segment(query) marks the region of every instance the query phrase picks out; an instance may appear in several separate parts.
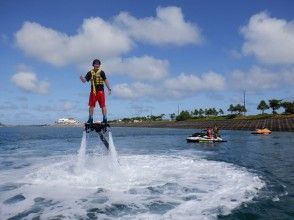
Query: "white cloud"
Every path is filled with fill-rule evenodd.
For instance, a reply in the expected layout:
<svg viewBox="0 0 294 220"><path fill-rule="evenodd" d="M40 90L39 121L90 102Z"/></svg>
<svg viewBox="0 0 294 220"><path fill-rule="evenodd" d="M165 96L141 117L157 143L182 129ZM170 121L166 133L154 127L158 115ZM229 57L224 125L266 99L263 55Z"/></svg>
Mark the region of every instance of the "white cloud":
<svg viewBox="0 0 294 220"><path fill-rule="evenodd" d="M140 80L157 80L165 77L168 73L168 68L169 64L167 60L160 60L149 56L145 56L143 57L138 57L128 58L124 60L124 63L126 67L126 70L132 78Z"/></svg>
<svg viewBox="0 0 294 220"><path fill-rule="evenodd" d="M136 95L133 91L128 84L124 83L122 84L118 84L114 86L113 87L113 95L116 97L128 99L131 99L136 97Z"/></svg>
<svg viewBox="0 0 294 220"><path fill-rule="evenodd" d="M148 84L139 82L134 82L136 83L130 84L130 85L125 83L116 85L113 88L113 95L116 97L126 99L133 99L141 97L153 97L157 95L160 95L160 93L158 93L158 89L155 88L155 87Z"/></svg>
<svg viewBox="0 0 294 220"><path fill-rule="evenodd" d="M194 92L203 92L207 91L211 92L223 90L225 87L225 79L220 75L213 72L203 74L200 78L194 75L188 75L182 74L175 78L165 80L165 81L150 85L150 84L138 82L131 84L119 84L114 86L113 90L113 94L115 97L127 99L147 98L166 99L184 97Z"/></svg>
<svg viewBox="0 0 294 220"><path fill-rule="evenodd" d="M286 20L275 18L271 18L266 12L262 12L252 16L249 21L248 25L241 28L241 32L245 38L245 42L243 45L242 50L245 55L249 55L251 54L255 56L262 62L269 64L294 64L294 21L288 22Z"/></svg>
<svg viewBox="0 0 294 220"><path fill-rule="evenodd" d="M282 88L283 87L289 86L293 86L294 84L294 70L288 69L290 70L280 70L279 72L275 72L262 68L258 67L254 67L252 68L246 72L238 70L232 72L230 79L232 87L238 89L244 89L253 91Z"/></svg>
<svg viewBox="0 0 294 220"><path fill-rule="evenodd" d="M52 29L44 27L37 23L29 22L25 22L20 30L15 35L17 45L27 54L45 61L51 64L58 66L69 64L79 64L87 62L95 57L105 59L128 52L132 46L132 42L124 32L100 18L88 18L90 19L85 19L81 27L76 35L70 36Z"/></svg>
<svg viewBox="0 0 294 220"><path fill-rule="evenodd" d="M204 91L202 90L212 91L223 90L225 87L225 81L224 77L219 74L213 72L203 73L200 77L190 74L191 75L182 74L175 78L170 79L166 80L165 85L165 87L171 90L182 91Z"/></svg>
<svg viewBox="0 0 294 220"><path fill-rule="evenodd" d="M141 42L141 40L156 44L173 44L178 45L193 44L197 44L201 42L201 36L197 25L185 21L181 9L176 7L157 8L157 17L153 18L152 17L140 19L135 18L125 13L121 13L112 21L106 21L99 17L85 19L76 34L71 35L46 27L34 22L25 22L21 28L15 34L16 45L27 54L31 56L57 66L63 66L69 64L75 64L83 66L93 59L98 57L102 60L107 60L122 56L131 50L134 45L134 39Z"/></svg>
<svg viewBox="0 0 294 220"><path fill-rule="evenodd" d="M197 25L185 21L184 16L182 13L181 8L177 7L158 7L156 10L156 17L149 17L140 19L132 16L125 12L121 12L115 19L117 25L121 27L122 29L126 29L129 35L138 41L144 41L153 44L173 44L181 46L187 44L199 44L202 42L202 38L200 30Z"/></svg>
<svg viewBox="0 0 294 220"><path fill-rule="evenodd" d="M166 60L155 59L155 58L148 56L145 56L141 57L132 57L124 59L120 59L120 58L110 60L103 64L103 69L105 66L105 70L111 72L116 72L128 75L132 78L136 80L146 80L150 81L162 79L168 75L169 62Z"/></svg>
<svg viewBox="0 0 294 220"><path fill-rule="evenodd" d="M39 94L45 94L48 92L49 86L49 82L45 81L42 81L38 80L36 74L31 72L22 72L22 71L13 75L11 78L12 83L13 83L18 87L26 91L27 91Z"/></svg>

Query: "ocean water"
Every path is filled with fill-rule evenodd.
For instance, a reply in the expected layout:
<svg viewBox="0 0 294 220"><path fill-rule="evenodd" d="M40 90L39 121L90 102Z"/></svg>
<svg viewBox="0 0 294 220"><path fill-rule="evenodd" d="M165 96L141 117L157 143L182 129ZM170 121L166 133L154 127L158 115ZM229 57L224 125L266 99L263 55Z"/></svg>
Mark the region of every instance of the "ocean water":
<svg viewBox="0 0 294 220"><path fill-rule="evenodd" d="M196 131L189 129L125 128L113 128L110 139L112 154L108 153L96 134L84 134L81 128L23 127L0 128L0 219L189 219L198 220L213 219L294 219L294 133L276 132L266 136L251 135L249 131L221 131L222 137L228 141L224 143L186 143L185 137Z"/></svg>

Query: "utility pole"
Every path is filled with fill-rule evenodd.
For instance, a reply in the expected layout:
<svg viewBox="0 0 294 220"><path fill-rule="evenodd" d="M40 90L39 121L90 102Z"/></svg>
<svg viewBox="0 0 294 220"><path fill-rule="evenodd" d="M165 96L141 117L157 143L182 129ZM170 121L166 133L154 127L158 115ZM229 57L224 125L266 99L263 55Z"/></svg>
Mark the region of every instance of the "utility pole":
<svg viewBox="0 0 294 220"><path fill-rule="evenodd" d="M243 100L244 110L247 110L246 109L246 91L244 88L243 93ZM245 111L244 112L244 117L245 115Z"/></svg>

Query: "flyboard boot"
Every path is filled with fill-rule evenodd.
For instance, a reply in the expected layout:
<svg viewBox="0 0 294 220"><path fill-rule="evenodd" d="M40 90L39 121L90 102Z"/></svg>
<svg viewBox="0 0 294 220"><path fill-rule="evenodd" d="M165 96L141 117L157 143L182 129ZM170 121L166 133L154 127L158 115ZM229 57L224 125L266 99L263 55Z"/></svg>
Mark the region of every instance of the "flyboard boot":
<svg viewBox="0 0 294 220"><path fill-rule="evenodd" d="M108 130L109 132L110 128L110 125L107 123L90 123L86 122L88 123L85 123L85 131L88 133L95 131L99 136L101 140L107 149L109 150L109 143L106 138L105 136Z"/></svg>

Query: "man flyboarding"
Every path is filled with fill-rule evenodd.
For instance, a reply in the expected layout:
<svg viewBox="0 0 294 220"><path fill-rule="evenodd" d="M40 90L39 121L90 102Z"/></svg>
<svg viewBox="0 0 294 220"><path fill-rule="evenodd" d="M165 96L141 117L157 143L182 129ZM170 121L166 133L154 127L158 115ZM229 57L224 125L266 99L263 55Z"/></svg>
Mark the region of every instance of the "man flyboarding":
<svg viewBox="0 0 294 220"><path fill-rule="evenodd" d="M93 124L93 115L97 100L98 102L102 112L103 118L103 123L107 124L107 111L106 107L105 102L104 83L108 89L108 93L110 96L111 92L111 88L110 87L104 71L100 68L101 64L100 60L96 59L92 62L93 69L89 71L88 72L85 76L85 77L81 74L80 79L83 83L91 81L91 89L89 97L89 117L87 123L92 124Z"/></svg>

